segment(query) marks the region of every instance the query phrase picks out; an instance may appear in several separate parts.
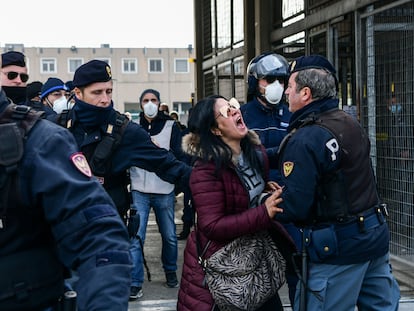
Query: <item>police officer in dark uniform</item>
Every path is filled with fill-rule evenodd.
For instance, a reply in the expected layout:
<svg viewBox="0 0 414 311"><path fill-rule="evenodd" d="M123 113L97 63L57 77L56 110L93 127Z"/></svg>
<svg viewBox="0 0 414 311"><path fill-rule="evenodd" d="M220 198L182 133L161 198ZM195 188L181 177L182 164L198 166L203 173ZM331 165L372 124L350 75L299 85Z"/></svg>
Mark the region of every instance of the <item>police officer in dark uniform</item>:
<svg viewBox="0 0 414 311"><path fill-rule="evenodd" d="M276 159L278 149L281 142L287 134L291 113L283 95L286 87L289 75L289 65L286 59L281 55L269 51L264 52L252 59L249 63L247 70L248 93L247 96L248 102L240 107L244 121L248 128L256 132L265 148L271 165L270 169L269 178L281 184L281 178ZM288 270L286 277L289 289L289 296L292 306L294 302L295 290L298 279L294 271ZM301 248L301 235L298 229L292 224L284 224L285 228L294 240L298 250Z"/></svg>
<svg viewBox="0 0 414 311"><path fill-rule="evenodd" d="M62 124L68 128L74 135L78 145L85 154L92 169L93 174L97 176L114 201L121 215L125 217L127 211L130 207L130 200L127 188L129 181L126 172L133 165L155 173L162 179L170 183L187 185L191 167L175 158L172 152L156 146L149 135L141 126L134 122L130 122L125 116L114 110L112 98L113 84L110 66L106 62L98 60L92 60L79 67L75 72L73 81L75 98L75 104Z"/></svg>
<svg viewBox="0 0 414 311"><path fill-rule="evenodd" d="M248 102L240 107L245 122L247 126L258 134L263 145L265 146L269 159L274 158L281 142L286 135L291 115L283 95L286 87L289 74L289 65L286 59L281 55L271 52L264 52L250 61L247 70L248 93L247 96ZM276 181L280 181L280 172L271 166L270 179Z"/></svg>
<svg viewBox="0 0 414 311"><path fill-rule="evenodd" d="M93 175L84 155L78 151L77 144L70 132L51 122L42 119L40 115L26 106L10 104L3 91L0 91L0 273L0 311L17 310L62 310L59 300L64 304L68 302L64 297L64 280L67 276L66 271L75 270L79 278L74 289L77 293L77 311L97 310L128 310L131 262L129 252L129 239L127 231L111 199Z"/></svg>
<svg viewBox="0 0 414 311"><path fill-rule="evenodd" d="M27 82L29 78L27 71L26 61L25 56L23 53L16 51L7 51L9 52L2 53L1 56L2 63L0 75L1 84L4 92L5 92L7 97L15 104L23 104L26 102L27 92Z"/></svg>
<svg viewBox="0 0 414 311"><path fill-rule="evenodd" d="M356 119L338 108L336 70L327 59L318 55L299 57L291 65L288 86L285 92L292 115L288 133L279 150L279 162L284 188L282 196L283 202L279 205L285 212L277 214L276 219L283 222L294 222L303 228L305 245L308 257L306 294L301 302L305 304L308 310L353 310L356 306L362 310L398 310L399 289L389 264L389 232L385 218L386 210L380 203L376 189L376 184L370 160L370 142L367 135ZM301 290L297 290L294 310L299 310Z"/></svg>

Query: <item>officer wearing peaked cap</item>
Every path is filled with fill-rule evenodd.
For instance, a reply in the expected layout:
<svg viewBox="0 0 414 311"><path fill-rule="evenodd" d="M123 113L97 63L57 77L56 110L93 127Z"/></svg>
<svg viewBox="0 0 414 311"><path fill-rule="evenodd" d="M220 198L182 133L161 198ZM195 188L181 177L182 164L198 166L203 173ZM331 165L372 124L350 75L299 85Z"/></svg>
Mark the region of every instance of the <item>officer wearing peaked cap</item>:
<svg viewBox="0 0 414 311"><path fill-rule="evenodd" d="M302 227L304 232L304 243L309 261L307 288L297 291L294 310L306 310L330 310L349 311L355 308L367 310L398 310L399 288L389 265L389 234L386 219L386 208L379 200L370 159L370 143L367 135L356 119L338 108L336 70L325 57L318 55L311 55L298 58L291 63L289 82L285 93L289 103L289 110L293 113L289 127L289 133L280 146L278 162L285 188L282 195L283 201L280 205L284 212L276 215L276 219L283 222L293 222Z"/></svg>
<svg viewBox="0 0 414 311"><path fill-rule="evenodd" d="M77 302L72 310L84 311L95 310L128 310L128 305L131 265L129 251L129 240L127 232L110 197L92 174L85 157L79 150L76 141L68 131L53 123L42 119L40 112L35 112L26 106L10 104L2 90L0 90L0 273L0 310L39 311L66 310L59 302L65 304L69 301L64 298L66 271L75 270L79 278L74 287L77 294ZM75 297L71 291L71 298Z"/></svg>
<svg viewBox="0 0 414 311"><path fill-rule="evenodd" d="M146 131L113 108L112 94L113 88L111 69L106 62L98 60L91 60L78 68L75 73L73 81L75 98L75 105L64 121L58 118L58 122L68 128L74 135L79 146L86 156L91 166L93 174L97 177L111 196L115 203L121 216L125 218L130 205L129 195L127 187L129 182L127 171L131 166L136 166L155 173L162 179L172 184L187 184L191 168L183 162L177 160L172 153L155 145Z"/></svg>

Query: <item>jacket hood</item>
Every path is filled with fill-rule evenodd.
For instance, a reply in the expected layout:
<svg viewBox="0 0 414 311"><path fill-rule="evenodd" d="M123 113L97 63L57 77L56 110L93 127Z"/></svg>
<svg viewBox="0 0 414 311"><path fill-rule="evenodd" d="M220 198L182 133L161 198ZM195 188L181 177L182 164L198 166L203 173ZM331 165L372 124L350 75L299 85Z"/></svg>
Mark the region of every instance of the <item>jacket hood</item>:
<svg viewBox="0 0 414 311"><path fill-rule="evenodd" d="M183 136L182 143L182 147L183 151L191 156L202 157L202 152L200 149L200 139L199 135L190 132L190 133ZM257 145L261 145L261 142L259 136L254 131L250 130L249 129L247 136L247 138L252 144Z"/></svg>

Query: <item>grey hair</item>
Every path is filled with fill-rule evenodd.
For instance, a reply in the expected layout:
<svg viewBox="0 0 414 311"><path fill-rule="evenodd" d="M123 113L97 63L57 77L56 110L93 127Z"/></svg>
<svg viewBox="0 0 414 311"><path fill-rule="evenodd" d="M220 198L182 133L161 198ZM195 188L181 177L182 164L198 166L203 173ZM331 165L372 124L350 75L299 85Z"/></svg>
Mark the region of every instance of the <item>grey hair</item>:
<svg viewBox="0 0 414 311"><path fill-rule="evenodd" d="M296 92L298 92L305 87L309 87L312 93L312 96L314 100L325 98L336 98L337 96L336 81L334 76L329 72L325 70L321 69L312 68L300 71L299 71L295 79L296 85Z"/></svg>

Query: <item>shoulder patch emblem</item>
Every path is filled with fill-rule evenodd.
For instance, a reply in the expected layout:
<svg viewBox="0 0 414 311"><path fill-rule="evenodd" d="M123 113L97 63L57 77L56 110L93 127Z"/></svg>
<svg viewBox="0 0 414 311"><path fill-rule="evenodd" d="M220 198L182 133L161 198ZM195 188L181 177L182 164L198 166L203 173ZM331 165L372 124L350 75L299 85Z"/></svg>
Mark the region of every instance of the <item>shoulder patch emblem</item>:
<svg viewBox="0 0 414 311"><path fill-rule="evenodd" d="M283 163L283 172L285 177L288 177L291 173L292 172L294 167L294 163L290 161L288 161Z"/></svg>
<svg viewBox="0 0 414 311"><path fill-rule="evenodd" d="M92 177L92 173L86 158L81 152L76 152L78 153L72 154L70 159L78 170L82 173L88 177Z"/></svg>

